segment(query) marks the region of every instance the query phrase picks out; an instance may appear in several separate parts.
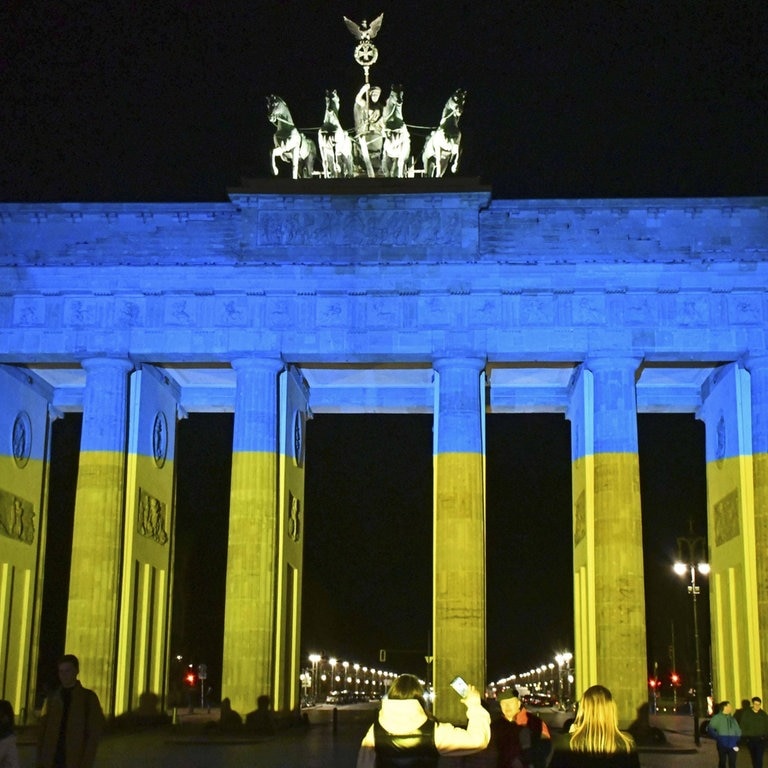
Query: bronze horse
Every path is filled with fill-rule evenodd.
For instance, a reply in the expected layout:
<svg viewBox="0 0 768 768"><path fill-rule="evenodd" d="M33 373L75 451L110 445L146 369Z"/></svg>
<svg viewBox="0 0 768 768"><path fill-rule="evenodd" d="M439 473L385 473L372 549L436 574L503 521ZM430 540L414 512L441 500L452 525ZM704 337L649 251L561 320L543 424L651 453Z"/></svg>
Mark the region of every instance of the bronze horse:
<svg viewBox="0 0 768 768"><path fill-rule="evenodd" d="M278 168L276 162L278 158L291 165L293 178L308 178L312 176L317 155L317 148L314 141L298 130L294 123L290 112L284 100L277 95L268 95L267 100L268 118L275 127L274 142L274 148L272 152L272 167L274 175L278 175Z"/></svg>
<svg viewBox="0 0 768 768"><path fill-rule="evenodd" d="M466 96L466 91L458 88L448 99L443 110L439 127L428 135L422 153L422 161L425 177L442 177L449 167L453 174L457 173L460 156L461 133L458 127L459 120L463 112Z"/></svg>

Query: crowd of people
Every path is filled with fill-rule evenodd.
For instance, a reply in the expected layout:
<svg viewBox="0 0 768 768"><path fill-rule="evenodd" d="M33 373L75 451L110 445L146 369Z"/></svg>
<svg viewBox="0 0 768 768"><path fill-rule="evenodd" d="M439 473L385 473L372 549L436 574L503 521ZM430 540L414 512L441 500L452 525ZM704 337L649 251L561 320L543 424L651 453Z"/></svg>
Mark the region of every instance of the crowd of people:
<svg viewBox="0 0 768 768"><path fill-rule="evenodd" d="M486 751L494 768L602 768L639 768L639 761L632 738L619 729L616 703L608 689L597 684L585 690L573 723L568 732L553 738L545 722L537 715L528 711L515 690L506 691L498 698L502 716L492 721L476 687L470 686L462 701L466 707L467 727L462 728L438 721L431 715L425 703L425 691L414 675L402 675L396 679L382 703L376 720L363 737L356 768L436 768L441 755L456 757Z"/></svg>
<svg viewBox="0 0 768 768"><path fill-rule="evenodd" d="M566 732L553 735L547 725L538 715L528 711L515 689L505 691L497 697L501 715L494 719L483 705L478 690L471 685L462 700L466 708L467 725L464 729L436 720L427 707L424 688L414 675L402 675L396 679L382 703L376 720L363 737L356 768L436 768L440 755L459 756L484 752L487 758L482 764L490 768L641 768L638 753L633 737L619 728L617 704L609 689L601 685L592 685L583 693L572 723ZM734 713L729 701L721 702L707 729L717 744L718 768L735 768L740 745L748 750L753 768L763 768L763 754L768 743L768 715L763 711L761 698L755 696Z"/></svg>
<svg viewBox="0 0 768 768"><path fill-rule="evenodd" d="M435 719L426 702L426 691L416 675L404 674L396 678L383 699L375 720L363 737L358 754L357 768L436 768L441 755L456 757L485 752L487 768L639 768L640 762L633 738L619 728L617 703L607 687L594 684L583 693L568 731L554 735L541 717L529 711L515 689L506 690L498 696L499 716L493 719L477 688L469 684L461 699L466 709L467 726L461 727ZM40 721L35 768L92 768L104 725L104 715L96 693L83 687L79 680L79 660L69 653L58 660L59 687L46 698ZM706 728L716 743L719 768L735 768L740 747L748 751L753 768L763 768L763 759L768 740L768 714L763 710L761 697L756 696L743 702L737 711L729 701L721 701ZM14 731L14 711L10 702L0 699L0 768L21 768ZM222 701L222 722L242 724L241 717Z"/></svg>
<svg viewBox="0 0 768 768"><path fill-rule="evenodd" d="M762 708L762 699L755 695L751 700L743 700L741 708L735 711L731 702L726 700L719 703L718 710L708 723L708 732L716 741L718 756L718 768L735 768L739 750L742 745L748 750L753 768L762 768L765 750L768 743L768 714Z"/></svg>

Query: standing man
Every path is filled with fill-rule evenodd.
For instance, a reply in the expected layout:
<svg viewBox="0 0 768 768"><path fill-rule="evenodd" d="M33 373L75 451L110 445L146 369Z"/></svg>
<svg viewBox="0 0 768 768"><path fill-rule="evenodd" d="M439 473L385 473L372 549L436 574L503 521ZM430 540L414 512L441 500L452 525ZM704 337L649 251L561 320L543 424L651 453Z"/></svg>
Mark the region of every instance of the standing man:
<svg viewBox="0 0 768 768"><path fill-rule="evenodd" d="M47 698L44 706L38 743L36 768L93 768L98 743L103 729L104 718L98 697L94 692L83 687L77 678L79 673L79 662L76 656L68 654L61 657L58 663L58 675L61 686Z"/></svg>
<svg viewBox="0 0 768 768"><path fill-rule="evenodd" d="M492 723L492 749L495 748L497 759L497 768L545 768L551 749L551 737L547 726L541 718L527 711L515 691L507 691L498 696L502 717Z"/></svg>
<svg viewBox="0 0 768 768"><path fill-rule="evenodd" d="M764 754L768 740L768 714L762 708L762 699L755 695L751 700L751 708L743 707L740 724L743 741L750 753L753 768L762 768Z"/></svg>
<svg viewBox="0 0 768 768"><path fill-rule="evenodd" d="M741 734L740 726L733 716L733 705L726 700L720 703L718 712L710 719L708 730L716 741L718 756L718 768L729 768L736 768L736 762L738 750L738 745Z"/></svg>

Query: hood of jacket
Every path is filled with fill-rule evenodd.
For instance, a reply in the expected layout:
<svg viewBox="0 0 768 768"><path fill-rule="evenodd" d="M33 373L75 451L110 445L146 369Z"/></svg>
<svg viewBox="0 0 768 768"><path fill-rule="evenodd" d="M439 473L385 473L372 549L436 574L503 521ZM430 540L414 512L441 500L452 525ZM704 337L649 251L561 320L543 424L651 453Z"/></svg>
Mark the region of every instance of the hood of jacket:
<svg viewBox="0 0 768 768"><path fill-rule="evenodd" d="M378 718L382 727L390 733L398 735L416 731L428 718L420 702L415 699L391 700L386 698L381 701L381 707Z"/></svg>

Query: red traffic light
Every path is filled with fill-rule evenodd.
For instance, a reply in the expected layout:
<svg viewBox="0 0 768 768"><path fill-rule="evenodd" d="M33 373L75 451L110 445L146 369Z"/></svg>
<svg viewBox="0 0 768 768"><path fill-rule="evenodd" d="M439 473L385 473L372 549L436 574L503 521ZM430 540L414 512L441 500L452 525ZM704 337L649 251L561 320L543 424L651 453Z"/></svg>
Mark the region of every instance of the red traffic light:
<svg viewBox="0 0 768 768"><path fill-rule="evenodd" d="M187 672L184 678L186 684L192 686L196 685L196 676L194 672Z"/></svg>
<svg viewBox="0 0 768 768"><path fill-rule="evenodd" d="M670 676L671 681L674 686L679 686L680 684L680 676L676 672L672 672Z"/></svg>
<svg viewBox="0 0 768 768"><path fill-rule="evenodd" d="M660 685L659 681L653 678L650 678L648 682L650 688L654 688Z"/></svg>

